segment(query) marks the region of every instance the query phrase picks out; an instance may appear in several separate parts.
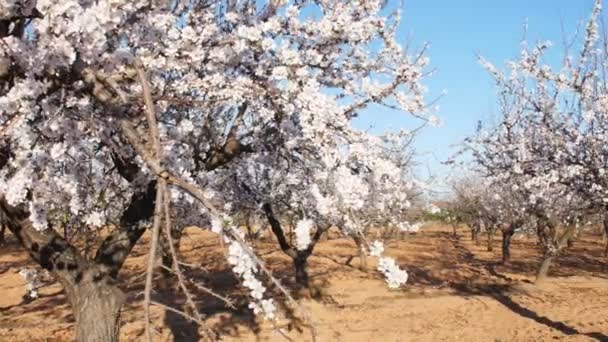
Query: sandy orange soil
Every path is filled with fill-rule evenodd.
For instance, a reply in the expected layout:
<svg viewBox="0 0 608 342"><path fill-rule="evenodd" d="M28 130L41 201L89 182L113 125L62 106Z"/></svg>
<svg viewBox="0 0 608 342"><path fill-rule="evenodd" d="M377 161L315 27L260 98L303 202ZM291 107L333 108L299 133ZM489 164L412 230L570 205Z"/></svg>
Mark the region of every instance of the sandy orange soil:
<svg viewBox="0 0 608 342"><path fill-rule="evenodd" d="M608 262L602 255L601 240L596 236L584 235L556 261L550 272L550 279L538 287L531 283L540 260L540 252L533 239L514 238L512 249L512 262L509 266L500 265L500 242L497 236L493 253L486 251L486 246L473 244L466 228L461 229L457 237L451 236L451 228L428 224L421 232L385 243L388 253L410 272L410 281L402 290L388 290L370 258L369 272L358 271L357 249L351 241L339 238L321 242L310 259L310 272L319 296L299 300L312 314L319 341L608 341ZM232 299L237 308L229 309L220 301L193 287L201 312L206 315L208 324L226 341L286 341L270 324L253 317L247 307L246 293L229 270L216 236L201 230L189 229L181 247L181 255L188 266L186 272L190 279ZM24 281L18 273L20 267L33 266L27 255L9 238L8 244L0 248L0 341L73 341L73 318L59 284L50 284L42 289L40 298L28 303L23 303ZM130 295L121 319L121 337L123 341L144 340L142 300L146 239L136 247L121 273L121 288ZM157 341L197 341L202 332L194 325L158 307L152 309ZM269 239L259 244L260 255L279 279L290 286L292 271L289 262ZM278 324L288 337L295 341L312 341L309 328L298 324L286 324L287 320L280 320ZM176 291L158 290L154 295L158 301L174 306L183 306L183 296L175 295Z"/></svg>

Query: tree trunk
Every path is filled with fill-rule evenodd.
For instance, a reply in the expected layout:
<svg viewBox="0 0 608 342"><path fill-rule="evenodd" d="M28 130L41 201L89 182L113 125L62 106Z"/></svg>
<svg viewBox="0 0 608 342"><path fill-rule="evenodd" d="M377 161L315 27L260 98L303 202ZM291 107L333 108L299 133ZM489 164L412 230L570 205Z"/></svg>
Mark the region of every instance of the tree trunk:
<svg viewBox="0 0 608 342"><path fill-rule="evenodd" d="M509 229L507 230L503 230L502 233L502 261L504 265L510 261L510 251L511 239L514 234L514 230Z"/></svg>
<svg viewBox="0 0 608 342"><path fill-rule="evenodd" d="M608 214L606 214L604 215L603 226L604 230L603 234L603 238L605 241L605 245L604 256L607 257L608 257Z"/></svg>
<svg viewBox="0 0 608 342"><path fill-rule="evenodd" d="M282 251L292 259L294 263L295 273L295 279L296 283L299 287L308 289L309 285L309 277L306 269L307 263L307 259L312 253L316 245L325 232L329 229L330 225L322 226L317 226L314 234L308 246L305 250L298 250L288 242L281 224L275 216L269 203L265 203L262 207L270 224L271 229L278 241Z"/></svg>
<svg viewBox="0 0 608 342"><path fill-rule="evenodd" d="M357 235L354 235L353 238L355 242L359 252L359 260L360 258L359 269L362 271L366 272L368 268L367 265L367 255L364 249L362 238Z"/></svg>
<svg viewBox="0 0 608 342"><path fill-rule="evenodd" d="M546 232L545 234L544 228L540 227L537 227L537 233L539 246L544 247L547 241Z"/></svg>
<svg viewBox="0 0 608 342"><path fill-rule="evenodd" d="M6 201L4 194L0 193L0 227L9 229L22 246L27 250L31 258L43 268L51 272L64 288L76 321L76 342L111 342L118 341L120 312L126 298L120 289L114 285L119 271L134 246L146 229L140 227L140 223L152 217L155 205L156 181L150 181L144 191L134 193L128 206L123 213L116 228L101 244L93 260L89 259L55 231L49 222L46 229L42 230L35 229L30 219L30 214L25 205L13 206ZM128 182L132 182L141 172L137 164L122 160L113 152L112 157L118 171ZM4 166L0 159L0 170Z"/></svg>
<svg viewBox="0 0 608 342"><path fill-rule="evenodd" d="M309 277L307 271L307 258L309 257L304 254L299 252L296 258L293 259L295 270L295 281L299 288L304 289L308 289L309 285Z"/></svg>
<svg viewBox="0 0 608 342"><path fill-rule="evenodd" d="M472 231L472 241L474 241L476 245L478 245L480 244L479 235L479 231L477 227L475 227Z"/></svg>
<svg viewBox="0 0 608 342"><path fill-rule="evenodd" d="M487 251L493 251L493 239L495 231L495 228L489 228L487 232Z"/></svg>
<svg viewBox="0 0 608 342"><path fill-rule="evenodd" d="M82 282L76 285L74 289L66 291L68 295L76 321L76 341L81 342L114 342L119 340L119 330L120 326L119 322L121 309L126 299L126 297L122 291L115 286L102 281L96 281L95 278L90 278L86 283Z"/></svg>
<svg viewBox="0 0 608 342"><path fill-rule="evenodd" d="M362 271L367 272L368 268L367 255L363 249L359 249L359 253L360 259L359 269Z"/></svg>
<svg viewBox="0 0 608 342"><path fill-rule="evenodd" d="M5 234L6 226L4 224L0 224L0 245L4 244L5 240Z"/></svg>
<svg viewBox="0 0 608 342"><path fill-rule="evenodd" d="M50 226L45 230L36 230L29 218L29 212L22 206L15 207L8 204L0 193L0 224L5 225L29 253L31 258L43 268L51 272L62 285L65 290L76 320L76 341L111 342L118 340L120 310L125 300L125 295L114 284L119 271L133 247L146 229L136 228L139 221L151 217L149 195L154 193L154 186L149 186L147 192L134 194L131 203L121 218L121 225L103 241L93 260L86 259L75 247L71 245Z"/></svg>
<svg viewBox="0 0 608 342"><path fill-rule="evenodd" d="M452 224L453 232L453 236L457 236L457 224Z"/></svg>
<svg viewBox="0 0 608 342"><path fill-rule="evenodd" d="M545 257L543 260L537 273L535 282L536 284L540 283L544 280L545 280L548 274L548 271L550 267L552 261L554 257L553 255L545 255Z"/></svg>

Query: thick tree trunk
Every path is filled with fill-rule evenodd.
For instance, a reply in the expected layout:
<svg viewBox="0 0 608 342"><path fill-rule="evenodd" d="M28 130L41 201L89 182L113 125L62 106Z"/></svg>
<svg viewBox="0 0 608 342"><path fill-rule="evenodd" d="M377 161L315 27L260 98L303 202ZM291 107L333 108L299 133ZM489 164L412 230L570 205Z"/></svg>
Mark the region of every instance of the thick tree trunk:
<svg viewBox="0 0 608 342"><path fill-rule="evenodd" d="M574 242L574 238L571 238L567 240L567 248L569 248L569 249L573 247Z"/></svg>
<svg viewBox="0 0 608 342"><path fill-rule="evenodd" d="M476 245L479 245L480 243L479 234L479 230L476 228L475 227L472 231L472 241L474 241Z"/></svg>
<svg viewBox="0 0 608 342"><path fill-rule="evenodd" d="M546 232L545 234L544 228L541 228L537 227L537 230L538 242L541 247L544 247L547 241Z"/></svg>
<svg viewBox="0 0 608 342"><path fill-rule="evenodd" d="M146 192L134 194L131 203L121 218L121 226L105 239L93 260L87 259L72 246L51 227L41 231L34 228L29 218L29 212L22 206L16 207L9 205L0 193L0 223L8 228L28 252L33 260L52 273L63 286L65 290L76 320L76 341L81 342L92 342L118 341L118 335L120 311L126 297L114 284L119 271L134 245L146 229L137 228L140 221L151 217L149 194L154 192L154 186L149 186ZM151 207L155 207L153 200Z"/></svg>
<svg viewBox="0 0 608 342"><path fill-rule="evenodd" d="M119 340L119 330L120 326L119 321L121 309L126 299L124 293L114 285L108 284L105 280L97 281L93 278L91 278L76 285L74 289L66 291L68 295L76 321L76 341L81 342L114 342Z"/></svg>
<svg viewBox="0 0 608 342"><path fill-rule="evenodd" d="M325 232L329 229L330 225L322 226L323 227L317 226L316 230L312 238L308 247L304 250L299 250L297 249L287 241L283 228L277 218L275 217L270 204L265 203L262 207L269 222L271 227L271 229L278 241L282 251L292 259L294 263L295 273L295 280L297 285L302 288L309 288L309 277L306 269L308 257L311 255L316 245Z"/></svg>
<svg viewBox="0 0 608 342"><path fill-rule="evenodd" d="M561 249L566 245L567 239L571 238L575 231L572 227L568 227L562 235L558 237L556 227L552 222L548 220L547 216L542 213L538 216L537 231L539 238L543 243L544 254L544 258L538 270L535 283L540 283L546 278L553 259L557 256Z"/></svg>
<svg viewBox="0 0 608 342"><path fill-rule="evenodd" d="M489 228L487 232L487 251L493 251L493 242L494 238L495 228Z"/></svg>
<svg viewBox="0 0 608 342"><path fill-rule="evenodd" d="M368 268L367 255L363 249L359 249L359 253L360 259L359 269L362 271L367 272Z"/></svg>
<svg viewBox="0 0 608 342"><path fill-rule="evenodd" d="M603 237L605 241L605 245L604 254L605 257L608 257L608 214L603 215L605 216L603 222L603 229L604 227Z"/></svg>
<svg viewBox="0 0 608 342"><path fill-rule="evenodd" d="M545 280L548 274L548 271L554 257L553 255L545 255L545 257L542 262L537 273L535 283L540 283L544 280Z"/></svg>
<svg viewBox="0 0 608 342"><path fill-rule="evenodd" d="M118 341L120 312L126 298L120 289L114 285L119 271L133 247L145 230L140 225L152 216L155 205L156 181L150 181L144 191L134 193L128 206L121 217L120 222L115 231L106 238L99 248L93 260L89 259L81 253L63 237L58 234L49 223L46 230L35 229L29 218L30 214L25 205L12 206L5 200L4 195L0 193L0 229L8 228L22 246L27 250L31 258L43 268L51 272L62 285L70 302L76 322L76 342L108 342ZM136 180L141 173L137 164L124 159L113 152L112 158L119 173L129 182ZM6 162L0 152L0 170Z"/></svg>
<svg viewBox="0 0 608 342"><path fill-rule="evenodd" d="M299 252L297 257L293 259L295 270L295 281L298 287L307 289L309 286L309 278L307 270L307 260L308 256Z"/></svg>
<svg viewBox="0 0 608 342"><path fill-rule="evenodd" d="M4 244L5 240L5 234L6 226L4 224L0 224L0 245Z"/></svg>
<svg viewBox="0 0 608 342"><path fill-rule="evenodd" d="M356 244L359 254L359 269L362 271L366 272L368 268L367 259L367 255L364 249L363 242L363 241L360 236L354 235L353 238Z"/></svg>
<svg viewBox="0 0 608 342"><path fill-rule="evenodd" d="M505 264L509 262L511 257L510 252L511 239L514 234L514 231L510 229L507 229L502 231L502 260L503 264Z"/></svg>

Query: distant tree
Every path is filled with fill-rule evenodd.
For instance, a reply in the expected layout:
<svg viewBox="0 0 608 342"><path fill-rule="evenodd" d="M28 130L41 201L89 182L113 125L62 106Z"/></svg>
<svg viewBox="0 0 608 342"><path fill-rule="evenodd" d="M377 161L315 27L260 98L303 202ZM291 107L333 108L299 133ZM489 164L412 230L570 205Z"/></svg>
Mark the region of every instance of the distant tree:
<svg viewBox="0 0 608 342"><path fill-rule="evenodd" d="M532 45L523 42L519 59L508 63L506 72L502 72L481 57L481 62L495 80L498 88L501 113L498 125L488 130L482 130L470 140L468 146L479 171L489 182L512 193L504 199L517 198L520 212L526 212L525 224L533 223L544 251L544 257L537 274L537 280L541 281L546 276L552 261L573 237L580 226L571 219L594 211L606 213L608 199L608 174L606 170L608 163L607 141L608 117L608 94L605 81L606 59L606 43L600 39L598 25L602 3L597 0L586 26L582 39L565 42L567 49L561 66L556 70L545 62L544 56L551 46L548 41Z"/></svg>

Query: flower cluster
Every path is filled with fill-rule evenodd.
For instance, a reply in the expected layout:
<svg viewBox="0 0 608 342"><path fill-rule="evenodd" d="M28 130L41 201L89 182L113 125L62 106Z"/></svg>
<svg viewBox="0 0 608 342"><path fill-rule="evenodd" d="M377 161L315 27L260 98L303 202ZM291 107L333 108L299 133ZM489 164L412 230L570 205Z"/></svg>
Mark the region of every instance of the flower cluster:
<svg viewBox="0 0 608 342"><path fill-rule="evenodd" d="M298 222L295 229L296 241L296 245L299 250L304 250L308 247L311 242L310 233L312 226L313 228L314 222L309 219L303 219Z"/></svg>
<svg viewBox="0 0 608 342"><path fill-rule="evenodd" d="M382 257L379 259L378 270L385 275L388 287L394 289L398 288L407 282L408 278L408 275L407 271L403 270L398 266L393 258L387 257Z"/></svg>
<svg viewBox="0 0 608 342"><path fill-rule="evenodd" d="M271 320L275 318L275 314L276 308L273 303L273 299L264 299L264 293L267 291L262 282L255 277L255 273L257 272L257 267L254 261L250 256L238 242L227 239L230 244L228 250L228 261L233 267L233 271L235 274L243 279L243 285L250 290L250 296L255 300L248 305L256 314L263 313L265 318Z"/></svg>
<svg viewBox="0 0 608 342"><path fill-rule="evenodd" d="M398 266L393 258L382 255L384 251L384 247L382 242L375 240L369 247L370 255L378 258L378 265L377 269L384 275L389 288L395 289L400 287L406 283L408 279L408 275L407 271L403 270Z"/></svg>

